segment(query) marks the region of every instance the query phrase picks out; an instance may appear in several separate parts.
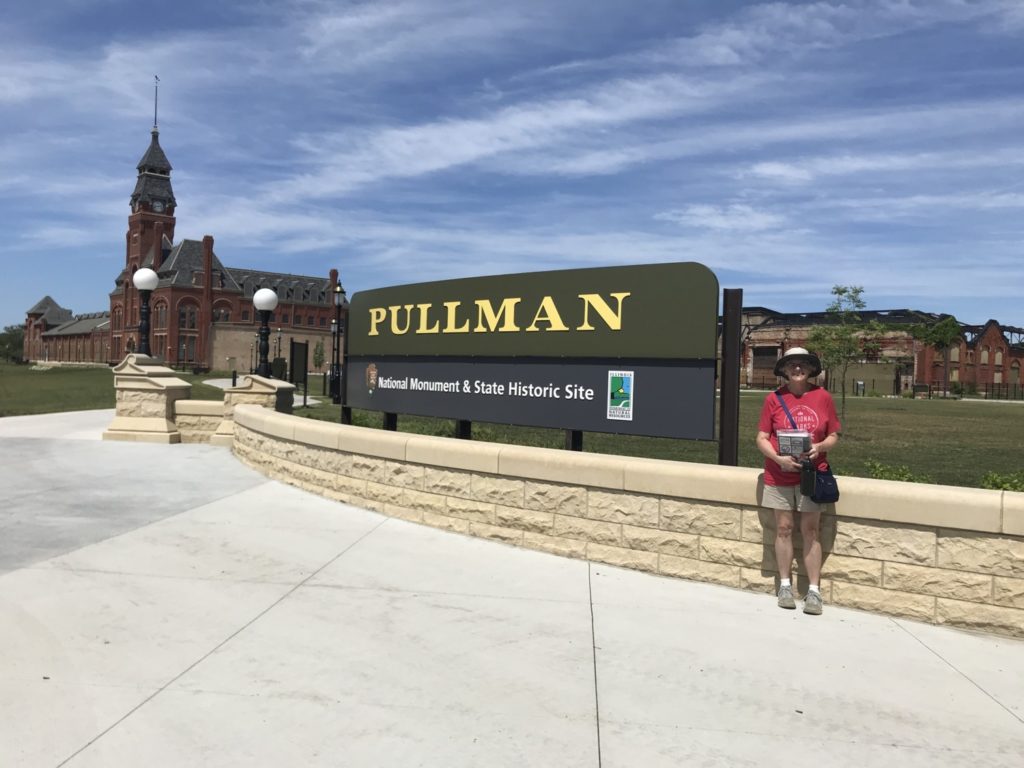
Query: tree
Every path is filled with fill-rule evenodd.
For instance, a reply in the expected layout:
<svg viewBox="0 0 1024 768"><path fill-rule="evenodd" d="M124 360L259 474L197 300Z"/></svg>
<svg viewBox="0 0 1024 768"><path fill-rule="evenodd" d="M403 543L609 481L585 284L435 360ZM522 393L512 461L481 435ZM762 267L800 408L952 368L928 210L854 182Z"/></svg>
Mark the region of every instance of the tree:
<svg viewBox="0 0 1024 768"><path fill-rule="evenodd" d="M0 359L11 361L21 361L24 355L23 350L24 338L25 330L24 326L12 325L4 328L0 335Z"/></svg>
<svg viewBox="0 0 1024 768"><path fill-rule="evenodd" d="M866 307L862 296L864 287L834 285L831 292L835 298L826 309L830 323L816 326L812 329L807 342L810 350L817 353L830 377L834 374L840 376L841 422L846 420L846 382L848 369L851 364L866 357L872 352L877 352L881 335L885 329L878 321L864 322L859 313Z"/></svg>
<svg viewBox="0 0 1024 768"><path fill-rule="evenodd" d="M916 324L910 328L911 335L916 339L942 352L944 357L944 392L949 392L949 352L954 342L958 342L963 336L963 332L959 322L952 316L947 316L933 324Z"/></svg>
<svg viewBox="0 0 1024 768"><path fill-rule="evenodd" d="M325 353L323 340L319 339L314 347L313 356L313 362L316 369L319 372L323 365L325 360Z"/></svg>

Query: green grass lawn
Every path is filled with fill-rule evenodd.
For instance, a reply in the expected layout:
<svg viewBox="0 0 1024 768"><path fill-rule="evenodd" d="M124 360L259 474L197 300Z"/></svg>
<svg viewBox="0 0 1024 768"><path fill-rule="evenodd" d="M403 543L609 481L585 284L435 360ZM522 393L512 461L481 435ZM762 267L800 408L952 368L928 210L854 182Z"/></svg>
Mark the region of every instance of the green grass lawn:
<svg viewBox="0 0 1024 768"><path fill-rule="evenodd" d="M23 415L82 410L113 408L115 404L112 371L108 368L93 368L55 367L40 371L31 366L0 363L0 416ZM216 374L197 376L190 374L177 374L179 378L194 384L191 397L195 399L218 400L223 398L223 390L202 383L203 379L217 377Z"/></svg>
<svg viewBox="0 0 1024 768"><path fill-rule="evenodd" d="M1024 457L1019 450L1024 443L1024 404L965 400L916 400L863 397L847 399L847 415L842 439L829 458L837 474L872 477L872 461L891 467L905 467L917 478L941 484L980 487L982 476L990 471L1007 474L1024 470ZM718 443L589 433L584 434L584 451L706 463L717 463ZM473 437L478 440L559 448L564 447L564 432L560 430L473 423ZM754 446L756 427L765 393L746 392L741 395L739 465L760 468L764 460ZM448 436L454 434L454 420L399 415L398 425L401 431ZM339 406L324 404L295 411L297 415L330 421L339 421ZM354 410L353 421L362 426L380 427L381 413Z"/></svg>
<svg viewBox="0 0 1024 768"><path fill-rule="evenodd" d="M1007 474L1024 470L1024 404L965 400L915 400L864 397L848 399L842 441L830 457L837 474L870 477L872 461L891 467L905 466L916 477L943 484L980 487L982 476L990 471ZM108 408L115 407L111 370L107 369L52 368L44 371L22 366L0 364L0 416ZM584 435L584 450L591 452L709 463L717 462L717 443L588 433ZM558 430L475 423L472 436L479 440L562 448L565 432ZM752 392L741 395L740 422L740 465L760 468L763 462L753 443L758 418L765 394ZM399 430L446 436L454 433L454 421L399 415ZM322 397L320 379L310 379L310 396L321 401L319 405L295 409L298 416L338 422L340 409ZM193 384L192 399L222 399L222 390L201 383L208 378L227 378L226 374L213 373L200 376L177 374ZM356 410L353 420L363 426L380 427L381 414Z"/></svg>

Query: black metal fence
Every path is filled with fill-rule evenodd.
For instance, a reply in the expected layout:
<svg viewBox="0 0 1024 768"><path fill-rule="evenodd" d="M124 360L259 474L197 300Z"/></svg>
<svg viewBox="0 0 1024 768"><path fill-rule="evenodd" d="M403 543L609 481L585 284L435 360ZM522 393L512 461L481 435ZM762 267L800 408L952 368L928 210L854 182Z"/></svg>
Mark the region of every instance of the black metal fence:
<svg viewBox="0 0 1024 768"><path fill-rule="evenodd" d="M978 389L978 394L987 399L1010 400L1024 400L1024 387L1020 382L1015 383L983 384Z"/></svg>

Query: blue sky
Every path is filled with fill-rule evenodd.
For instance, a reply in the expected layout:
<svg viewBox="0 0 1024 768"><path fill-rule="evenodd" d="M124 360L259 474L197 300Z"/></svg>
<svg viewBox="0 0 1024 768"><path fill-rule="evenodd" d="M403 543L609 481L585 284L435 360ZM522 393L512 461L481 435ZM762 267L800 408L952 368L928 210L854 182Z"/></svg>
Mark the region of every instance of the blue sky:
<svg viewBox="0 0 1024 768"><path fill-rule="evenodd" d="M442 278L560 268L694 260L713 268L722 286L744 288L744 303L789 311L824 310L834 284L863 285L869 308L910 308L953 313L964 322L1024 325L1024 5L1020 0L898 0L768 3L692 0L425 0L128 3L117 0L15 0L0 19L0 325L24 322L24 311L47 293L76 313L102 310L124 259L124 236L138 161L148 145L153 109L153 75L160 75L160 140L174 168L178 239L214 235L218 255L226 265L316 275L337 266L348 291Z"/></svg>

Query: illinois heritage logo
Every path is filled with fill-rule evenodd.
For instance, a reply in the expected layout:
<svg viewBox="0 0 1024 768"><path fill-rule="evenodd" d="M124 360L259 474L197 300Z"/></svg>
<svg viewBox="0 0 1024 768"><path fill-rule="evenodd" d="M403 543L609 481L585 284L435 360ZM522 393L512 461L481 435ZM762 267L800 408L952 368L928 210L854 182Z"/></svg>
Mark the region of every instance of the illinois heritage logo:
<svg viewBox="0 0 1024 768"><path fill-rule="evenodd" d="M634 371L608 371L608 401L607 419L614 420L632 421L633 417L634 394Z"/></svg>
<svg viewBox="0 0 1024 768"><path fill-rule="evenodd" d="M367 388L369 394L372 395L377 387L378 381L378 369L374 363L370 363L367 367L365 373L365 380Z"/></svg>

